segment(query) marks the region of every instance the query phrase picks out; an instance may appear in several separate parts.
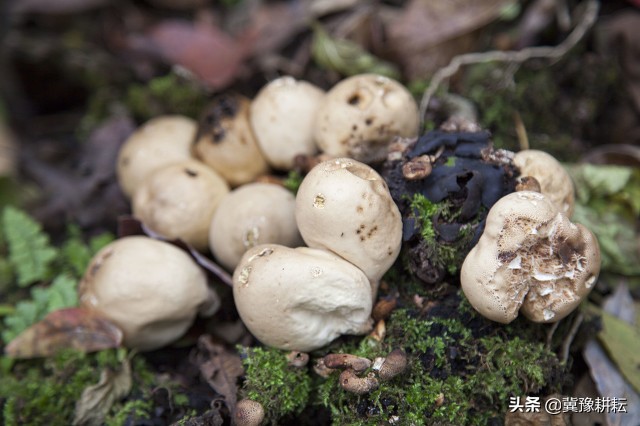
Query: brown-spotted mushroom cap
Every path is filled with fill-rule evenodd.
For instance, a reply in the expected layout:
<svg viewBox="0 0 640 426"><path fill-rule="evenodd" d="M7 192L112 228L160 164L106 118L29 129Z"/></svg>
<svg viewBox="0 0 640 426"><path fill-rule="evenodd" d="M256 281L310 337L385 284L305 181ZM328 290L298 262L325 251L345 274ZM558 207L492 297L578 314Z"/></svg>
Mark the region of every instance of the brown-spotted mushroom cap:
<svg viewBox="0 0 640 426"><path fill-rule="evenodd" d="M214 256L225 268L232 271L238 263L245 252L250 248L260 244L273 243L291 247L301 246L303 242L298 230L295 218L295 196L281 185L265 183L253 183L239 187L223 197L218 206L213 216L209 233L209 245Z"/></svg>
<svg viewBox="0 0 640 426"><path fill-rule="evenodd" d="M208 236L212 217L219 202L230 191L227 183L209 167L195 160L189 160L183 162L170 165L154 172L145 180L135 192L132 202L133 214L154 231L168 238L179 238L192 245L198 250L203 251L208 247Z"/></svg>
<svg viewBox="0 0 640 426"><path fill-rule="evenodd" d="M79 299L82 306L95 310L123 330L125 346L142 350L152 350L168 344L180 338L190 326L198 313L205 316L213 315L220 305L217 295L208 287L205 274L186 252L168 243L141 236L129 236L112 242L99 251L91 261L79 285Z"/></svg>
<svg viewBox="0 0 640 426"><path fill-rule="evenodd" d="M249 111L250 101L245 97L238 95L222 95L217 98L207 107L200 120L198 131L192 150L194 156L215 170L228 182L230 186L235 187L252 181L259 176L265 174L268 170L267 162L258 146L249 121Z"/></svg>
<svg viewBox="0 0 640 426"><path fill-rule="evenodd" d="M417 105L411 94L398 82L389 78L373 74L360 74L343 80L337 84L328 92L319 108L314 127L315 139L319 149L330 155L338 157L349 157L367 163L379 162L386 158L390 142L395 136L414 137L418 134L419 114Z"/></svg>
<svg viewBox="0 0 640 426"><path fill-rule="evenodd" d="M371 281L375 294L379 280L395 261L400 251L402 236L402 221L400 213L389 192L387 184L377 172L366 164L347 158L339 158L320 163L306 175L299 188L296 198L296 218L301 235L309 247L321 248L332 251L360 268Z"/></svg>
<svg viewBox="0 0 640 426"><path fill-rule="evenodd" d="M272 81L261 89L251 104L250 113L250 119L253 130L259 145L269 164L274 168L288 170L293 168L295 156L300 154L313 155L317 150L313 137L313 125L317 110L324 95L324 91L308 82L296 80L292 77L286 76Z"/></svg>
<svg viewBox="0 0 640 426"><path fill-rule="evenodd" d="M544 151L534 150L524 150L515 154L513 162L520 171L521 176L532 176L540 185L541 193L548 197L557 206L558 210L570 218L573 212L575 198L573 181L568 173L562 165L552 156Z"/></svg>
<svg viewBox="0 0 640 426"><path fill-rule="evenodd" d="M118 181L123 192L130 199L135 190L150 173L164 166L191 158L190 147L196 133L197 125L195 121L187 117L175 115L157 117L148 121L133 133L125 142L120 149L116 169Z"/></svg>
<svg viewBox="0 0 640 426"><path fill-rule="evenodd" d="M580 224L573 224L563 213L559 212L549 198L542 194L530 191L510 193L498 201L490 210L486 220L486 227L478 243L466 257L461 270L461 282L463 291L473 307L484 316L494 321L508 323L516 318L519 310L532 321L545 323L558 321L570 313L591 290L597 278L600 268L600 255L598 242L593 234Z"/></svg>
<svg viewBox="0 0 640 426"><path fill-rule="evenodd" d="M357 267L327 251L303 247L294 249L274 244L267 244L254 247L246 252L235 270L233 278L233 293L236 306L243 322L254 336L264 344L281 349L308 352L326 345L342 334L364 334L371 329L372 294L368 279Z"/></svg>

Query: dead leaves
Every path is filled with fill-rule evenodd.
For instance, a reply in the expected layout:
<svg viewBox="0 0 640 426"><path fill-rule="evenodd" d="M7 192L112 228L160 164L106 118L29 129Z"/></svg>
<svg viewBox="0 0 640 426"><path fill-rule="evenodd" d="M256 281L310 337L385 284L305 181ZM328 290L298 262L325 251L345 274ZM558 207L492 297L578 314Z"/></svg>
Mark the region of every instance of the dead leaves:
<svg viewBox="0 0 640 426"><path fill-rule="evenodd" d="M83 391L81 398L77 402L75 416L73 423L74 426L78 425L97 426L103 424L105 416L109 411L114 403L128 395L132 387L132 383L131 368L129 359L125 358L122 362L120 370L116 371L112 371L107 369L103 370L100 377L99 383L88 387Z"/></svg>
<svg viewBox="0 0 640 426"><path fill-rule="evenodd" d="M115 325L91 311L81 308L68 308L55 311L49 314L42 320L28 328L9 343L4 350L7 356L15 358L31 358L51 356L63 349L74 349L89 352L118 347L122 340L122 332Z"/></svg>
<svg viewBox="0 0 640 426"><path fill-rule="evenodd" d="M233 416L235 410L238 389L237 382L238 378L244 374L244 371L241 360L238 354L228 350L223 346L214 342L209 335L202 335L198 342L198 351L194 356L192 362L198 366L203 377L216 392L223 396L224 402Z"/></svg>

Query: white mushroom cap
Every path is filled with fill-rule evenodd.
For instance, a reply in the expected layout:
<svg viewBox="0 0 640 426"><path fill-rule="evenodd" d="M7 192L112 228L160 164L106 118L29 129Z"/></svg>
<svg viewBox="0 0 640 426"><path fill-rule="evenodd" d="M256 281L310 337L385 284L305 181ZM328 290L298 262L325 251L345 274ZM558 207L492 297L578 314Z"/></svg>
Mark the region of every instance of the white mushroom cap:
<svg viewBox="0 0 640 426"><path fill-rule="evenodd" d="M297 228L295 217L295 197L291 192L279 185L266 183L255 183L245 185L227 194L221 201L213 216L209 233L209 244L212 252L218 261L229 270L233 270L236 266L245 252L250 248L260 244L271 243L292 247L301 246L303 242Z"/></svg>
<svg viewBox="0 0 640 426"><path fill-rule="evenodd" d="M226 182L210 168L194 159L167 166L152 173L140 186L135 192L132 202L133 214L153 230L168 238L179 238L190 244L200 251L206 250L208 246L208 235L212 217L222 197L230 191Z"/></svg>
<svg viewBox="0 0 640 426"><path fill-rule="evenodd" d="M361 269L371 281L375 293L378 282L395 261L400 251L402 239L402 220L401 215L389 192L387 184L379 174L368 165L346 158L340 158L322 162L316 166L306 175L299 188L296 198L296 219L301 235L309 247L320 248L332 251Z"/></svg>
<svg viewBox="0 0 640 426"><path fill-rule="evenodd" d="M368 279L357 267L327 251L303 247L294 249L274 244L265 244L253 248L245 253L233 276L233 290L236 306L243 322L256 338L267 345L286 350L311 351L326 345L342 334L364 334L371 330L372 322L370 318L372 307L371 291Z"/></svg>
<svg viewBox="0 0 640 426"><path fill-rule="evenodd" d="M137 130L125 141L120 150L117 163L117 178L123 193L130 199L135 190L150 173L164 166L191 158L190 147L196 133L197 125L195 121L183 116L173 115L157 117L147 122Z"/></svg>
<svg viewBox="0 0 640 426"><path fill-rule="evenodd" d="M485 317L497 322L508 323L516 318L520 309L530 320L537 322L556 322L570 313L592 289L600 270L600 255L598 242L593 234L580 224L574 225L563 213L559 212L549 198L542 194L530 191L523 191L510 194L500 199L490 210L486 220L486 227L478 243L466 257L461 270L461 282L463 291L474 308Z"/></svg>
<svg viewBox="0 0 640 426"><path fill-rule="evenodd" d="M419 114L417 105L411 94L398 82L389 78L373 74L362 74L350 77L338 83L328 92L319 108L314 128L314 136L319 149L330 155L340 157L350 157L366 163L381 161L386 158L390 142L395 136L414 137L418 134Z"/></svg>
<svg viewBox="0 0 640 426"><path fill-rule="evenodd" d="M530 176L536 179L540 185L541 193L548 197L557 206L558 210L570 218L573 212L575 199L573 180L563 166L552 156L544 151L534 150L524 150L515 154L513 162L520 171L522 176Z"/></svg>
<svg viewBox="0 0 640 426"><path fill-rule="evenodd" d="M125 346L142 350L152 350L168 344L181 337L191 325L197 314L210 316L219 308L220 302L214 291L208 287L205 274L186 252L170 244L142 236L131 236L114 241L99 251L91 261L79 285L79 298L82 306L93 309L111 321L123 331Z"/></svg>
<svg viewBox="0 0 640 426"><path fill-rule="evenodd" d="M298 154L313 155L317 150L313 137L313 125L318 107L324 96L324 91L308 82L296 80L292 77L286 76L272 81L261 89L251 104L250 113L250 119L253 130L259 145L269 164L274 168L287 170L293 168L293 158Z"/></svg>
<svg viewBox="0 0 640 426"><path fill-rule="evenodd" d="M192 148L193 155L215 170L233 187L248 183L268 171L268 165L257 143L249 121L249 109L250 101L245 97L238 95L224 95L217 98L207 109L201 120L195 142Z"/></svg>

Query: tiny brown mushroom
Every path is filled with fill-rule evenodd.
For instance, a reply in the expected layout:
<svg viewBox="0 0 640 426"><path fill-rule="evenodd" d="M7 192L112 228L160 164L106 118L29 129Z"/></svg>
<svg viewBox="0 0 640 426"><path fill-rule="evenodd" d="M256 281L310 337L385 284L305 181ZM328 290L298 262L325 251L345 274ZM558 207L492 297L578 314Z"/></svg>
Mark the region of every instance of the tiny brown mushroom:
<svg viewBox="0 0 640 426"><path fill-rule="evenodd" d="M516 180L516 184L515 191L528 191L541 192L541 187L539 182L534 177L530 176L521 176Z"/></svg>
<svg viewBox="0 0 640 426"><path fill-rule="evenodd" d="M432 170L432 163L430 157L427 155L423 155L414 158L405 163L402 167L402 172L404 177L408 180L419 180L423 179L427 177L431 174Z"/></svg>
<svg viewBox="0 0 640 426"><path fill-rule="evenodd" d="M327 367L324 361L324 358L320 358L318 359L317 359L313 367L313 371L321 377L326 378L328 378L333 372L338 371L335 369Z"/></svg>
<svg viewBox="0 0 640 426"><path fill-rule="evenodd" d="M309 361L309 354L304 352L296 351L292 351L287 354L287 360L289 365L296 368L301 368L307 365Z"/></svg>
<svg viewBox="0 0 640 426"><path fill-rule="evenodd" d="M259 403L253 400L248 399L244 399L237 402L234 418L235 425L240 426L257 426L261 424L264 419L265 415L263 406Z"/></svg>
<svg viewBox="0 0 640 426"><path fill-rule="evenodd" d="M366 376L361 378L356 375L355 371L351 369L347 369L340 374L339 381L341 387L346 391L360 395L368 393L374 390L379 386L379 383L372 372Z"/></svg>
<svg viewBox="0 0 640 426"><path fill-rule="evenodd" d="M396 349L389 353L383 363L378 372L378 376L383 380L389 380L404 372L407 366L407 355L402 349Z"/></svg>
<svg viewBox="0 0 640 426"><path fill-rule="evenodd" d="M349 354L329 354L324 357L324 363L327 367L332 368L338 368L342 369L347 368L354 370L356 372L362 372L371 366L371 362L369 359Z"/></svg>

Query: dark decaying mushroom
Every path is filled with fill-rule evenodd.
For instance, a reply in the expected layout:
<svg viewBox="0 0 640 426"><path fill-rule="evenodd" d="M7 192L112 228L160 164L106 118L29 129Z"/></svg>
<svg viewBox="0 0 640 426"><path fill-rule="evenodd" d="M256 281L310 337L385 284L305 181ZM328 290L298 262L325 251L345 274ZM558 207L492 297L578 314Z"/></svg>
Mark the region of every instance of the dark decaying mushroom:
<svg viewBox="0 0 640 426"><path fill-rule="evenodd" d="M411 272L423 281L431 284L441 282L447 273L455 274L466 255L477 242L484 228L485 218L490 207L503 196L514 191L518 174L517 168L513 164L513 152L493 149L489 132L446 132L438 130L429 132L418 138L410 139L400 139L393 144L382 173L389 186L390 191L403 216L403 256Z"/></svg>

